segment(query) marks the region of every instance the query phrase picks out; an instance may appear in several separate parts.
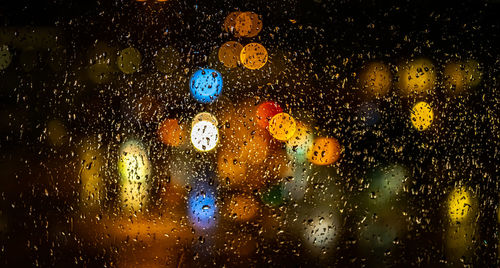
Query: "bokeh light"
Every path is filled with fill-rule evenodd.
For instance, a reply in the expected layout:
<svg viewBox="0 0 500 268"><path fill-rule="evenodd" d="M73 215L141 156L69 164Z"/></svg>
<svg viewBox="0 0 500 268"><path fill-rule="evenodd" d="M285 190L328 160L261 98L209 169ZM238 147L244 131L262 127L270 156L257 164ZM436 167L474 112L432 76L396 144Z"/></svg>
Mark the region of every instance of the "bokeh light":
<svg viewBox="0 0 500 268"><path fill-rule="evenodd" d="M127 74L131 74L139 70L139 69L141 65L142 57L140 53L136 48L132 47L128 47L120 51L118 56L117 59L117 65L120 70L124 73Z"/></svg>
<svg viewBox="0 0 500 268"><path fill-rule="evenodd" d="M286 113L279 113L272 117L269 123L269 131L272 136L276 139L282 141L286 141L292 138L295 133L296 129L296 123L293 117Z"/></svg>
<svg viewBox="0 0 500 268"><path fill-rule="evenodd" d="M250 43L245 45L241 51L240 56L241 63L247 68L253 70L259 69L263 67L267 63L268 57L268 53L265 47L258 43Z"/></svg>
<svg viewBox="0 0 500 268"><path fill-rule="evenodd" d="M160 140L163 143L170 146L178 146L182 144L187 139L185 130L183 128L179 123L177 119L165 119L159 124L157 133Z"/></svg>
<svg viewBox="0 0 500 268"><path fill-rule="evenodd" d="M332 248L337 239L339 235L339 228L337 220L333 213L317 211L312 213L316 216L314 216L309 218L304 222L305 226L303 233L303 236L308 246L313 252L317 252L326 251Z"/></svg>
<svg viewBox="0 0 500 268"><path fill-rule="evenodd" d="M216 202L216 193L214 188L208 185L203 182L198 182L194 189L190 192L188 200L188 212L191 222L195 228L199 229L206 230L210 229L216 225L218 209Z"/></svg>
<svg viewBox="0 0 500 268"><path fill-rule="evenodd" d="M193 127L195 124L201 121L207 121L212 123L216 126L218 126L218 121L216 117L210 113L206 112L202 112L200 113L199 113L193 118L191 126Z"/></svg>
<svg viewBox="0 0 500 268"><path fill-rule="evenodd" d="M236 18L234 23L235 35L237 37L254 37L258 35L262 29L263 24L257 13L251 12L241 12Z"/></svg>
<svg viewBox="0 0 500 268"><path fill-rule="evenodd" d="M189 85L192 96L198 101L202 103L210 103L214 101L218 98L222 91L223 83L222 75L218 71L211 69L200 69L193 73L190 79Z"/></svg>
<svg viewBox="0 0 500 268"><path fill-rule="evenodd" d="M273 116L283 111L281 107L275 102L271 101L267 101L262 103L257 107L256 113L257 123L260 127L265 129L269 126L269 122Z"/></svg>
<svg viewBox="0 0 500 268"><path fill-rule="evenodd" d="M240 62L240 54L243 47L239 42L233 41L228 41L221 46L218 51L218 58L220 62L224 64L225 67L232 68L237 67Z"/></svg>
<svg viewBox="0 0 500 268"><path fill-rule="evenodd" d="M217 126L213 123L209 121L199 121L193 125L191 132L191 141L194 147L198 150L204 152L209 151L215 148L218 142L219 136L218 130Z"/></svg>
<svg viewBox="0 0 500 268"><path fill-rule="evenodd" d="M142 143L133 139L129 139L121 145L119 152L118 166L118 170L121 180L121 195L122 205L125 209L137 211L144 207L148 199L147 193L150 183L152 168L148 155Z"/></svg>
<svg viewBox="0 0 500 268"><path fill-rule="evenodd" d="M364 66L360 74L360 79L361 87L365 95L372 97L378 97L386 95L389 91L391 87L392 83L392 75L389 66L382 62L371 62Z"/></svg>
<svg viewBox="0 0 500 268"><path fill-rule="evenodd" d="M410 117L412 125L419 131L423 131L429 128L433 122L434 118L434 112L431 106L426 102L421 101L416 104L415 104L411 111L411 117Z"/></svg>
<svg viewBox="0 0 500 268"><path fill-rule="evenodd" d="M434 65L430 60L423 58L419 58L410 60L398 66L398 85L403 95L407 95L412 93L419 94L425 94L433 90L436 80L436 73Z"/></svg>
<svg viewBox="0 0 500 268"><path fill-rule="evenodd" d="M236 19L242 12L238 11L237 11L227 14L229 15L225 18L223 27L225 31L229 33L233 33L235 31Z"/></svg>
<svg viewBox="0 0 500 268"><path fill-rule="evenodd" d="M337 139L328 137L319 137L314 140L312 145L309 149L307 155L309 161L314 164L319 165L329 165L335 163L340 157L341 152L341 148L340 144Z"/></svg>
<svg viewBox="0 0 500 268"><path fill-rule="evenodd" d="M473 214L474 209L471 195L467 189L463 187L459 187L454 189L449 195L448 200L448 215L452 222L453 223L462 222L469 219Z"/></svg>

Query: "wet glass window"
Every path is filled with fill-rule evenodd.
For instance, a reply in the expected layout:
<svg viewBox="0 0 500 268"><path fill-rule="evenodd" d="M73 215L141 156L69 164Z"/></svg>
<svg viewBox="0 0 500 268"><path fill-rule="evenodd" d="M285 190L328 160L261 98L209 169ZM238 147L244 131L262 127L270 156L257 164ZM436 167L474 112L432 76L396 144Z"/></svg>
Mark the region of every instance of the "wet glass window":
<svg viewBox="0 0 500 268"><path fill-rule="evenodd" d="M155 0L35 1L18 0L0 2L0 267L448 267L498 267L500 263L499 235L500 101L499 94L500 0L453 2L428 1L230 0Z"/></svg>

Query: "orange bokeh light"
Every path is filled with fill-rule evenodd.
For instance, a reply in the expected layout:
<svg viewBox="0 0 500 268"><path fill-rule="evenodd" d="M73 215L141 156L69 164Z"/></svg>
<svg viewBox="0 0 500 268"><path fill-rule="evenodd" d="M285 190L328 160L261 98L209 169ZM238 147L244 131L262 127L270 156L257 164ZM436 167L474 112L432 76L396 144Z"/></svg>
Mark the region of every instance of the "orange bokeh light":
<svg viewBox="0 0 500 268"><path fill-rule="evenodd" d="M317 165L329 165L335 163L340 157L341 151L341 147L337 139L324 137L319 137L314 140L313 145L309 148L308 155L307 155L310 162Z"/></svg>
<svg viewBox="0 0 500 268"><path fill-rule="evenodd" d="M182 144L186 139L186 134L182 127L179 124L177 119L166 119L161 122L158 128L158 136L161 142L167 145L174 146L178 146Z"/></svg>

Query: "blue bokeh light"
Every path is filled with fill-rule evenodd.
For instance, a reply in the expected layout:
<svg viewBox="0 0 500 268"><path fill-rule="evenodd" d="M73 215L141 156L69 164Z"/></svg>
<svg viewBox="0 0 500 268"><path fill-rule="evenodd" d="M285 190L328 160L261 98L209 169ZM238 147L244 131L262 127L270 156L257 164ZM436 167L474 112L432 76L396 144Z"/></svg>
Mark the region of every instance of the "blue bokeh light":
<svg viewBox="0 0 500 268"><path fill-rule="evenodd" d="M215 191L212 187L203 185L197 187L190 192L188 203L188 210L190 219L195 228L209 229L215 226L216 220L216 215L218 210L216 204L216 198Z"/></svg>
<svg viewBox="0 0 500 268"><path fill-rule="evenodd" d="M221 93L223 85L223 81L222 76L218 71L211 69L200 69L194 73L191 77L190 82L190 90L193 97L198 101L202 103L210 103L216 100Z"/></svg>

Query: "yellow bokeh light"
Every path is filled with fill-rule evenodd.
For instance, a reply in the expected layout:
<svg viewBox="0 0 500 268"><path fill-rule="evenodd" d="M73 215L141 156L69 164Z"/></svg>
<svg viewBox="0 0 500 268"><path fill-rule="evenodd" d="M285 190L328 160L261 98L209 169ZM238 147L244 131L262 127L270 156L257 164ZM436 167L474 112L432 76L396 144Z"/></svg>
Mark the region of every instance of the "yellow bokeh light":
<svg viewBox="0 0 500 268"><path fill-rule="evenodd" d="M403 94L409 94L414 93L419 94L425 94L434 88L434 85L436 80L436 76L434 64L428 59L421 58L419 59L415 59L403 64L398 67L398 85Z"/></svg>
<svg viewBox="0 0 500 268"><path fill-rule="evenodd" d="M239 42L234 41L230 41L225 43L219 48L218 53L218 58L221 63L223 63L225 67L232 68L237 67L240 59L240 54L243 47Z"/></svg>
<svg viewBox="0 0 500 268"><path fill-rule="evenodd" d="M142 58L140 52L136 49L132 47L128 47L120 51L120 52L117 58L117 65L120 70L124 73L127 74L131 74L139 70L141 64Z"/></svg>
<svg viewBox="0 0 500 268"><path fill-rule="evenodd" d="M429 127L433 122L434 117L434 113L432 108L428 103L421 101L423 102L419 102L412 108L411 113L411 122L414 127L419 131L423 131L429 128Z"/></svg>
<svg viewBox="0 0 500 268"><path fill-rule="evenodd" d="M267 62L268 58L268 53L265 47L258 43L249 43L241 50L240 57L241 62L246 68L254 70L262 68Z"/></svg>
<svg viewBox="0 0 500 268"><path fill-rule="evenodd" d="M461 187L459 188L455 188L450 194L448 198L448 215L452 221L452 223L461 222L468 219L472 216L473 212L472 198L470 194L465 188Z"/></svg>
<svg viewBox="0 0 500 268"><path fill-rule="evenodd" d="M269 131L272 136L276 139L282 141L286 141L293 137L295 133L296 129L296 123L293 117L286 113L279 113L272 117L269 123Z"/></svg>
<svg viewBox="0 0 500 268"><path fill-rule="evenodd" d="M373 62L366 65L361 72L360 77L361 86L364 91L364 93L370 96L378 97L386 95L390 89L392 82L392 75L389 66L381 62Z"/></svg>
<svg viewBox="0 0 500 268"><path fill-rule="evenodd" d="M144 206L145 206L148 199L148 191L150 183L150 179L152 168L147 152L141 142L134 140L129 140L121 145L119 154L118 169L121 180L121 196L122 206L129 211L138 211Z"/></svg>
<svg viewBox="0 0 500 268"><path fill-rule="evenodd" d="M329 165L335 163L340 157L341 152L341 148L340 144L337 139L333 138L324 137L320 137L315 139L312 145L309 149L307 155L308 160L312 163L318 165Z"/></svg>

